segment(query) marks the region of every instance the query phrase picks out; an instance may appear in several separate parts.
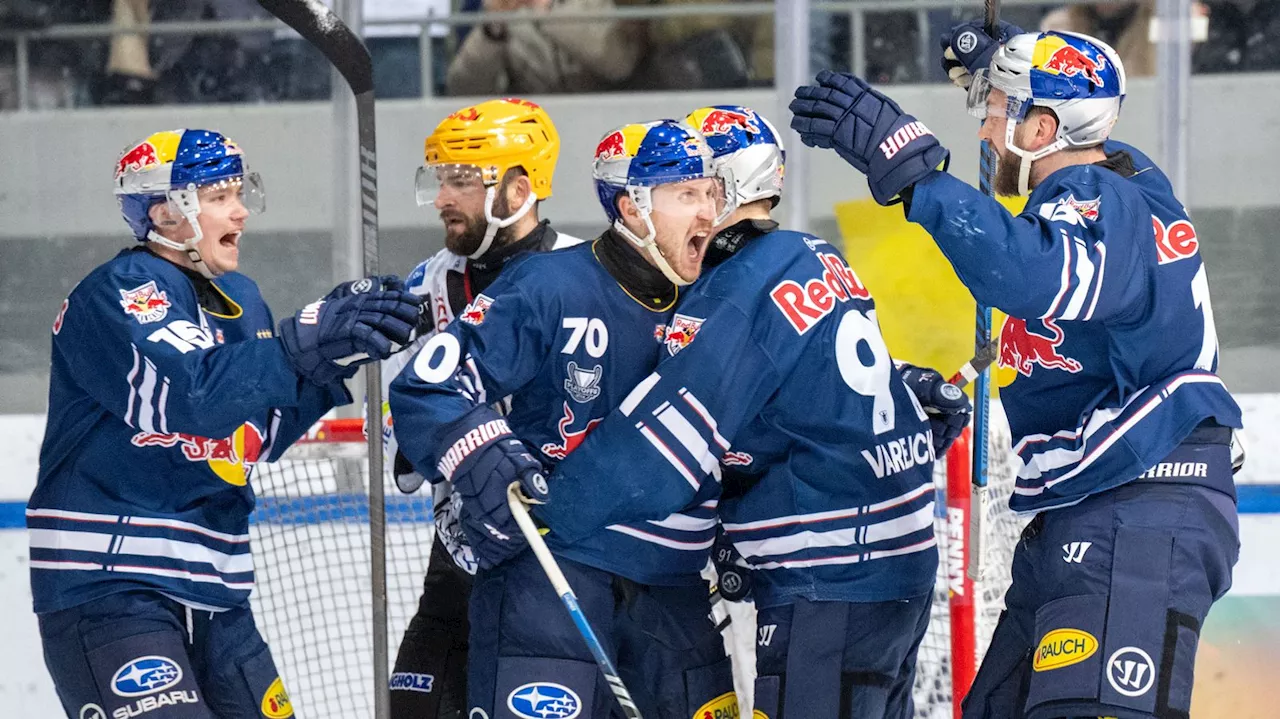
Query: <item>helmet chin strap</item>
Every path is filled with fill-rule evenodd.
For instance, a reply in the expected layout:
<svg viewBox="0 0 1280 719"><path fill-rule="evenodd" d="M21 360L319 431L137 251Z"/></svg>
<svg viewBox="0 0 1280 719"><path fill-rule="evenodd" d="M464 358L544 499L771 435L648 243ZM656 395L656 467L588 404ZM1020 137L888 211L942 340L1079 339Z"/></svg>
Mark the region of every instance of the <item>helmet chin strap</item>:
<svg viewBox="0 0 1280 719"><path fill-rule="evenodd" d="M1011 120L1007 123L1006 132L1006 147L1014 154L1020 158L1019 165L1018 192L1020 196L1026 196L1030 194L1029 180L1033 162L1060 150L1067 146L1065 138L1059 138L1049 145L1036 151L1027 151L1017 146L1014 137L1019 121Z"/></svg>
<svg viewBox="0 0 1280 719"><path fill-rule="evenodd" d="M181 242L168 239L154 229L148 230L147 239L164 247L185 253L197 271L208 280L216 279L217 275L206 264L197 248L204 236L197 219L200 212L198 198L195 190L172 190L167 197L175 203L193 231L193 237Z"/></svg>
<svg viewBox="0 0 1280 719"><path fill-rule="evenodd" d="M647 210L641 210L641 216L646 226L647 234L643 239L639 237L624 225L621 219L615 221L613 228L639 249L645 251L654 264L670 282L677 286L685 286L692 284L678 275L669 263L654 240L656 231L651 221Z"/></svg>
<svg viewBox="0 0 1280 719"><path fill-rule="evenodd" d="M537 202L537 196L531 192L521 207L509 217L501 220L492 215L493 203L496 196L497 185L491 185L486 191L484 210L487 223L486 233L476 251L467 256L471 259L479 259L489 250L499 230L511 226L525 216Z"/></svg>

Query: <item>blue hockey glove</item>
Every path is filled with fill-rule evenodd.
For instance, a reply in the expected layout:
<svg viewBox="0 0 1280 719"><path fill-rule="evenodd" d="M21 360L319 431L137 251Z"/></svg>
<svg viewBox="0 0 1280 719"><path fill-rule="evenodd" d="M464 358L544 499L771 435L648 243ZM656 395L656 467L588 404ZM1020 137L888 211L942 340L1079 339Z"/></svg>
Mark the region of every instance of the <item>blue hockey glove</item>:
<svg viewBox="0 0 1280 719"><path fill-rule="evenodd" d="M718 578L717 584L721 596L728 601L745 601L750 595L752 587L751 570L745 561L734 547L721 525L717 525L717 533L711 556Z"/></svg>
<svg viewBox="0 0 1280 719"><path fill-rule="evenodd" d="M998 38L991 38L985 31L983 21L970 21L956 26L942 35L940 43L943 50L942 61L942 68L952 82L963 89L968 89L977 71L988 67L996 50L1013 36L1024 33L1023 29L1011 23L1001 21L998 26Z"/></svg>
<svg viewBox="0 0 1280 719"><path fill-rule="evenodd" d="M339 299L356 294L361 294L376 290L405 290L404 283L396 274L372 276L353 281L341 283L324 296L324 300L329 301Z"/></svg>
<svg viewBox="0 0 1280 719"><path fill-rule="evenodd" d="M904 382L917 398L929 418L935 454L941 457L968 424L973 410L970 400L960 388L948 382L935 370L902 363L898 368Z"/></svg>
<svg viewBox="0 0 1280 719"><path fill-rule="evenodd" d="M305 307L293 316L281 320L278 329L288 359L300 376L322 386L352 376L359 365L370 361L384 359L400 346L407 342L418 317L421 298L405 291L387 290L352 295L331 301L322 299Z"/></svg>
<svg viewBox="0 0 1280 719"><path fill-rule="evenodd" d="M455 424L455 429L446 434L437 468L441 476L451 481L462 502L460 523L480 569L492 568L524 550L527 543L507 504L507 490L512 482L519 482L524 495L534 502L545 502L548 498L548 489L541 464L521 441L512 434L506 421L486 405L473 410Z"/></svg>
<svg viewBox="0 0 1280 719"><path fill-rule="evenodd" d="M938 169L944 169L949 160L949 153L923 124L904 112L895 102L853 75L823 70L817 75L816 84L798 88L789 107L793 114L790 126L801 135L802 142L812 147L833 148L847 162L866 175L873 198L880 204L889 205L901 201L900 193Z"/></svg>

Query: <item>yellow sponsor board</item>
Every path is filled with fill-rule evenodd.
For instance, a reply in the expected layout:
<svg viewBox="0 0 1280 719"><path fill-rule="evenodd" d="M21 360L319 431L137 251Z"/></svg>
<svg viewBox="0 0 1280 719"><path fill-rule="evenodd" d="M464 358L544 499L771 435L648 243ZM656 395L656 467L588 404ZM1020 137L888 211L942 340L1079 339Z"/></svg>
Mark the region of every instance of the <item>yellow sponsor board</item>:
<svg viewBox="0 0 1280 719"><path fill-rule="evenodd" d="M277 677L268 688L263 697L261 705L262 714L269 719L286 719L294 716L290 699L281 679Z"/></svg>
<svg viewBox="0 0 1280 719"><path fill-rule="evenodd" d="M728 692L711 700L699 708L691 719L738 719L741 714L735 692Z"/></svg>
<svg viewBox="0 0 1280 719"><path fill-rule="evenodd" d="M1092 634L1072 628L1050 630L1041 640L1035 652L1033 660L1033 668L1035 672L1047 671L1073 665L1084 661L1096 653L1099 645L1098 640Z"/></svg>

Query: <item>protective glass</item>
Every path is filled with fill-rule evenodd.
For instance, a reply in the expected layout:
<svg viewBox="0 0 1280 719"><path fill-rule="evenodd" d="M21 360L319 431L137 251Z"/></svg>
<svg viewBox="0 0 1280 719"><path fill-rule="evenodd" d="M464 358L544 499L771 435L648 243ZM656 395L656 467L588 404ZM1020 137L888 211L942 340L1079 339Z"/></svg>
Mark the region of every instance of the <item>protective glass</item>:
<svg viewBox="0 0 1280 719"><path fill-rule="evenodd" d="M1006 117L1019 121L1023 120L1032 105L1031 98L1018 96L994 85L989 78L987 69L982 69L976 73L969 89L967 108L969 114L979 119L985 119L989 116L994 117ZM997 89L1006 94L1003 102L999 102L1000 95L992 96Z"/></svg>
<svg viewBox="0 0 1280 719"><path fill-rule="evenodd" d="M417 204L421 206L431 206L442 192L463 193L477 192L483 195L486 189L481 168L474 165L464 164L439 164L418 167L415 183L415 193Z"/></svg>
<svg viewBox="0 0 1280 719"><path fill-rule="evenodd" d="M673 217L693 217L701 214L706 216L713 224L717 224L733 210L733 202L731 198L731 183L726 183L722 176L699 178L655 186L649 191L652 212Z"/></svg>
<svg viewBox="0 0 1280 719"><path fill-rule="evenodd" d="M259 214L265 211L266 207L264 186L259 175L255 172L249 172L244 175L200 185L197 189L197 197L201 207L212 207L238 199L251 214Z"/></svg>

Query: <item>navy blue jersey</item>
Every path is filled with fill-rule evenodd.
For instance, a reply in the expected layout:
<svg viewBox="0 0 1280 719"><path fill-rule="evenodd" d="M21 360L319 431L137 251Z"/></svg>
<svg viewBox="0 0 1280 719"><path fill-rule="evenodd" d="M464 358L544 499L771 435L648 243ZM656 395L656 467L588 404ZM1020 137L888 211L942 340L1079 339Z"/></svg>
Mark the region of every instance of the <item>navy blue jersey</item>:
<svg viewBox="0 0 1280 719"><path fill-rule="evenodd" d="M200 308L192 281L174 264L142 250L125 250L87 275L65 300L53 327L49 409L37 483L27 508L35 611L43 613L69 608L109 594L136 589L154 589L195 607L230 608L246 604L254 580L247 525L255 497L249 482L253 463L260 459L274 459L335 403L350 401L340 383L326 389L302 380L292 369L274 332L270 313L253 281L235 272L215 281L232 312L223 316Z"/></svg>
<svg viewBox="0 0 1280 719"><path fill-rule="evenodd" d="M663 332L672 315L671 307L649 308L628 294L597 260L593 243L517 259L442 332L429 340L391 386L389 397L399 449L420 472L438 482L449 473L438 471L444 439L461 418L504 397L509 397L508 426L550 467L567 457L632 388L655 368L662 348ZM569 545L551 533L547 543L557 554L647 584L674 584L698 582L714 536L715 493L710 488L654 521L598 527Z"/></svg>
<svg viewBox="0 0 1280 719"><path fill-rule="evenodd" d="M876 601L920 596L931 591L937 564L933 523L932 443L927 418L899 375L881 336L871 295L834 246L808 235L777 230L753 239L730 259L708 270L682 301L666 333L666 358L550 477L551 501L534 510L557 532L571 539L584 529L624 519L659 517L724 481L720 515L729 536L753 570L757 606L781 605L800 596L815 601Z"/></svg>
<svg viewBox="0 0 1280 719"><path fill-rule="evenodd" d="M1010 507L1023 513L1064 506L1132 480L1164 458L1203 420L1240 428L1241 412L1217 374L1218 348L1206 274L1195 229L1165 175L1149 159L1129 146L1110 142L1107 153L1128 152L1133 159L1133 172L1118 172L1099 165L1076 165L1055 171L1031 193L1025 212L1015 217L973 187L940 172L915 186L908 218L928 230L977 300L1009 314L1001 332L999 366L1012 381L1000 391L1020 465Z"/></svg>

